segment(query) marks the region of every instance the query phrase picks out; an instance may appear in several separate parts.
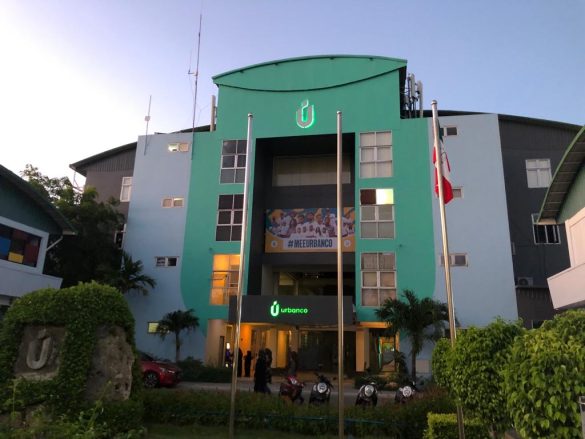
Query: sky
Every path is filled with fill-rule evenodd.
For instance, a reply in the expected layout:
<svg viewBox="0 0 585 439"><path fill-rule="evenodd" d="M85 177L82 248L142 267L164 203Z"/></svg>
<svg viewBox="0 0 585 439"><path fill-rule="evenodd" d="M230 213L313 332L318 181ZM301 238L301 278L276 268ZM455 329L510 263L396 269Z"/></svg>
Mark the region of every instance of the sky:
<svg viewBox="0 0 585 439"><path fill-rule="evenodd" d="M199 76L195 117L197 125L209 124L211 94L218 94L212 76L237 68L277 59L322 54L365 54L407 59L409 71L424 83L425 109L436 98L440 109L501 113L585 125L585 38L581 32L585 11L585 0L499 0L481 1L455 0L294 0L0 0L0 164L19 174L28 162L50 177L75 176L68 164L134 141L146 132L145 116L152 95L149 133L178 131L192 126L194 76L187 73L195 70L200 13L202 17Z"/></svg>

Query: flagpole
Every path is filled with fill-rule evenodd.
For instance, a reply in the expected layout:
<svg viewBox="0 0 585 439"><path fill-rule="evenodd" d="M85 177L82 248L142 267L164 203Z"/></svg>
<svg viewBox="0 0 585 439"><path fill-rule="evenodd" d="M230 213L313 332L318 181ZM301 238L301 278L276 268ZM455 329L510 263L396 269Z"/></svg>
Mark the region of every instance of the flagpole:
<svg viewBox="0 0 585 439"><path fill-rule="evenodd" d="M434 142L434 149L436 160L435 167L437 175L440 215L443 246L443 255L445 271L445 278L447 298L449 321L451 347L455 346L456 336L455 315L451 279L449 250L444 197L443 174L443 162L442 151L440 147L439 134L438 130L439 124L437 106L437 100L431 101ZM463 413L460 405L457 403L457 415L459 439L465 439L463 419Z"/></svg>
<svg viewBox="0 0 585 439"><path fill-rule="evenodd" d="M250 176L250 171L253 153L252 136L252 126L253 116L250 112L248 116L246 152L246 161L244 186L242 220L239 273L236 306L236 322L234 346L234 353L232 365L232 376L230 402L229 423L229 438L234 439L235 410L237 383L237 365L239 360L240 340L242 305L242 296L244 272L245 251L247 231L247 227L248 211L247 207L248 201L248 191Z"/></svg>
<svg viewBox="0 0 585 439"><path fill-rule="evenodd" d="M344 358L344 332L343 309L343 271L342 248L342 223L343 215L342 192L342 115L341 111L337 111L337 202L337 255L338 313L338 399L338 438L344 439L344 370L343 364Z"/></svg>

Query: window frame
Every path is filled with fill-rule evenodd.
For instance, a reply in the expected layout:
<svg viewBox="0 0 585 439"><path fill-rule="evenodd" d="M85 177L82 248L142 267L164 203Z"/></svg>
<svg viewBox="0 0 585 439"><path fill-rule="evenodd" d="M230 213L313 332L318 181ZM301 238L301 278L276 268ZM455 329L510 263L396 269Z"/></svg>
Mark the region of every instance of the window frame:
<svg viewBox="0 0 585 439"><path fill-rule="evenodd" d="M160 268L177 267L179 263L179 257L177 256L155 256L155 267ZM174 264L170 264L172 260L174 260ZM160 261L161 263L158 262Z"/></svg>
<svg viewBox="0 0 585 439"><path fill-rule="evenodd" d="M360 200L359 199L360 206L360 239L395 239L396 237L395 212L394 203L382 204L362 204L362 191L391 190L393 195L393 188L362 188L359 190ZM363 230L364 230L363 225L365 223L369 224L376 223L376 237L365 237ZM379 225L383 223L392 224L392 237L380 237L380 229ZM391 219L380 219L380 206L391 206ZM374 219L364 219L364 207L374 207Z"/></svg>
<svg viewBox="0 0 585 439"><path fill-rule="evenodd" d="M396 301L397 295L397 287L396 252L363 252L360 256L360 273L361 279L360 284L361 306L370 308L375 307L380 307L383 303L380 294L381 291L388 291L388 297ZM364 290L377 290L377 304L373 305L368 305L364 304ZM381 284L382 273L393 273L394 286L386 287ZM376 255L376 259L377 263L375 268L364 268L364 255ZM364 285L365 273L376 273L376 286L368 286ZM393 262L393 266L389 268L381 268L381 258L383 255L391 255Z"/></svg>
<svg viewBox="0 0 585 439"><path fill-rule="evenodd" d="M213 254L212 265L212 270L210 280L210 285L209 304L215 306L222 306L229 305L229 297L237 295L237 291L239 279L239 266L240 262L239 258L239 254L218 254ZM222 257L227 255L228 259L228 269L226 270L215 269L215 261L216 257ZM218 296L213 294L215 290L220 290L222 299L221 303L214 302L213 298ZM217 280L224 280L224 286L215 286L214 283ZM231 262L237 258L237 265ZM235 288L235 293L231 294L229 293L234 291ZM235 275L235 279L231 277ZM229 268L236 267L233 269Z"/></svg>
<svg viewBox="0 0 585 439"><path fill-rule="evenodd" d="M248 151L246 139L224 139L222 142L220 158L219 184L243 184L245 179L245 173L247 161L248 160L247 153ZM233 171L233 181L223 181L223 171ZM224 157L234 157L234 166L224 167ZM232 142L235 142L235 152L233 153L225 152L225 147ZM244 166L238 166L239 158L244 156ZM238 147L243 143L243 152L238 152ZM241 180L243 181L238 181L238 175L242 175ZM241 173L237 174L239 170Z"/></svg>
<svg viewBox="0 0 585 439"><path fill-rule="evenodd" d="M359 132L359 177L363 179L378 178L389 178L394 175L393 146L393 134L392 130L388 130L384 131L377 131ZM362 170L362 165L374 165L374 176L363 176L364 172ZM387 160L379 159L379 149L388 147L390 158ZM381 175L378 171L379 165L386 163L389 163L389 175ZM362 136L370 135L374 134L374 145L363 145ZM390 143L386 144L378 141L378 136L383 134L390 134ZM374 156L372 160L363 160L362 152L368 150L373 150L373 154Z"/></svg>
<svg viewBox="0 0 585 439"><path fill-rule="evenodd" d="M539 216L538 212L531 215L532 223L532 228L534 244L537 245L561 245L561 240L560 229L558 224L536 224ZM540 242L537 238L541 234L537 233L537 228L543 228L545 237L545 242ZM552 233L553 237L552 243L548 233ZM556 235L556 242L553 240Z"/></svg>
<svg viewBox="0 0 585 439"><path fill-rule="evenodd" d="M243 194L220 194L218 197L218 205L216 219L216 226L215 241L222 242L236 242L241 241L241 234L243 223ZM219 235L219 230L229 227L229 239L218 239ZM231 204L231 208L221 208L222 202L222 197L232 197ZM228 211L230 215L230 223L220 223L220 217ZM234 239L234 230L239 228L238 239ZM235 217L239 211L241 218L239 223L237 222ZM241 197L241 202L235 202L238 197ZM235 206L241 204L241 207L237 208Z"/></svg>
<svg viewBox="0 0 585 439"><path fill-rule="evenodd" d="M525 166L527 181L527 185L529 189L538 188L548 188L552 181L552 171L550 158L532 158L530 159L525 159ZM536 183L532 184L529 176L531 172L536 172ZM547 166L539 166L539 162L544 161L547 163ZM544 179L548 180L545 185ZM532 167L531 163L535 163Z"/></svg>
<svg viewBox="0 0 585 439"><path fill-rule="evenodd" d="M163 208L183 208L184 206L184 197L163 197L161 204ZM166 200L170 200L170 205L166 206L165 207L165 202Z"/></svg>
<svg viewBox="0 0 585 439"><path fill-rule="evenodd" d="M133 180L133 176L126 176L122 178L120 197L120 202L130 202L131 197ZM127 193L125 197L124 195L125 189L127 189Z"/></svg>
<svg viewBox="0 0 585 439"><path fill-rule="evenodd" d="M449 254L450 262L450 266L453 267L468 267L469 265L468 253L463 253L459 252L461 253L451 253ZM440 253L439 258L439 263L441 267L445 267L444 259L444 255ZM460 263L456 263L458 257L464 257L465 261L466 262L462 264Z"/></svg>
<svg viewBox="0 0 585 439"><path fill-rule="evenodd" d="M188 142L173 142L167 144L167 148L169 152L183 152L181 153L188 152L190 149L190 143Z"/></svg>

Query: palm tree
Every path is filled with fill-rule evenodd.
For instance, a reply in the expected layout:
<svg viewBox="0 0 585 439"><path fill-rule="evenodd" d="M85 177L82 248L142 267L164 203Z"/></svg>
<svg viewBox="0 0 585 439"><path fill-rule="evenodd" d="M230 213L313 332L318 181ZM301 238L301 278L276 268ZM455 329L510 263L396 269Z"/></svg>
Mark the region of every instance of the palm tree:
<svg viewBox="0 0 585 439"><path fill-rule="evenodd" d="M157 332L163 340L170 333L175 334L175 361L178 362L180 358L180 349L181 345L180 334L183 330L189 331L194 330L199 326L199 318L193 314L194 310L189 308L188 311L178 310L165 314L158 324Z"/></svg>
<svg viewBox="0 0 585 439"><path fill-rule="evenodd" d="M411 369L412 381L416 380L416 356L422 351L425 340L430 340L435 341L442 336L444 328L444 322L448 320L448 309L447 304L428 298L419 299L412 290L404 290L402 294L406 300L387 299L376 312L377 316L388 325L391 335L395 335L399 332L404 331L410 340L412 349L411 364ZM427 330L432 325L432 331Z"/></svg>
<svg viewBox="0 0 585 439"><path fill-rule="evenodd" d="M156 286L156 280L148 275L143 274L143 265L141 261L133 261L131 256L127 252L122 252L122 264L119 272L114 275L113 285L123 294L133 290L139 291L146 296L148 293L147 285L153 288Z"/></svg>

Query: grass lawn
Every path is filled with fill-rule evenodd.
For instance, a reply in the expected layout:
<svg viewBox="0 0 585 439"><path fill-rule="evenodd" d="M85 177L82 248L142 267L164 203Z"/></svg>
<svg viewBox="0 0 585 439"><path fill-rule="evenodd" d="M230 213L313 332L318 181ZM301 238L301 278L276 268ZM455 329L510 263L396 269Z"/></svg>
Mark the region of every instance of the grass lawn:
<svg viewBox="0 0 585 439"><path fill-rule="evenodd" d="M228 426L204 426L196 425L179 427L179 426L155 424L147 424L148 432L147 439L188 439L199 438L228 438ZM257 430L236 428L235 437L243 439L271 439L277 437L280 439L307 439L312 436L303 435L284 432L271 430ZM338 437L337 435L330 435L326 436L319 436L320 439L334 439Z"/></svg>

